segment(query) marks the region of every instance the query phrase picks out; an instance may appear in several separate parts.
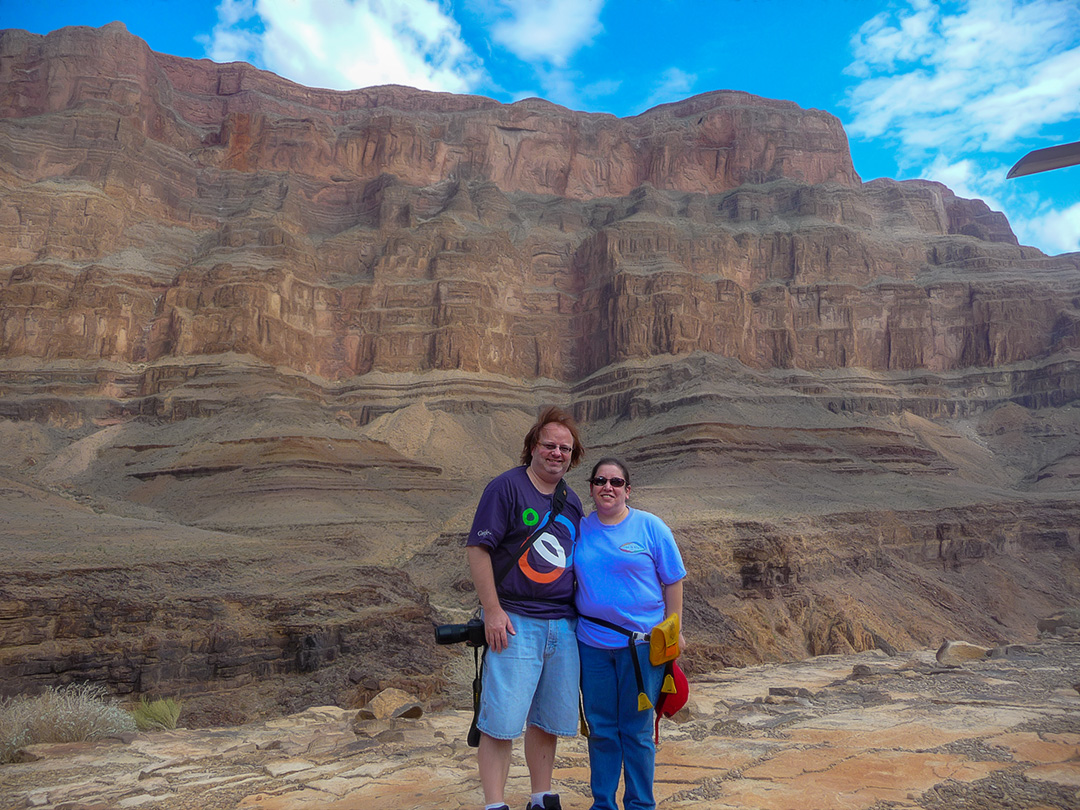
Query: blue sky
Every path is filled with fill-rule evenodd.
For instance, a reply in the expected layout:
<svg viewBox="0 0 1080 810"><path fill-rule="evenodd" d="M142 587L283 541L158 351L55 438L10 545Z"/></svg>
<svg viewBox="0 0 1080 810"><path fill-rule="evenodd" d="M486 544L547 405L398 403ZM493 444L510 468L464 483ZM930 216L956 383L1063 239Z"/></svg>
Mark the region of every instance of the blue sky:
<svg viewBox="0 0 1080 810"><path fill-rule="evenodd" d="M1054 253L1080 250L1080 166L1005 181L1006 170L1029 150L1080 140L1080 2L1076 0L531 0L149 0L89 3L85 0L0 0L0 26L44 33L69 25L99 26L118 19L155 50L188 57L246 61L305 85L345 89L393 83L444 91L485 95L506 103L536 95L577 110L633 116L653 106L717 89L740 90L831 112L843 121L860 177L926 178L943 182L960 196L979 198L1008 217L1021 242Z"/></svg>

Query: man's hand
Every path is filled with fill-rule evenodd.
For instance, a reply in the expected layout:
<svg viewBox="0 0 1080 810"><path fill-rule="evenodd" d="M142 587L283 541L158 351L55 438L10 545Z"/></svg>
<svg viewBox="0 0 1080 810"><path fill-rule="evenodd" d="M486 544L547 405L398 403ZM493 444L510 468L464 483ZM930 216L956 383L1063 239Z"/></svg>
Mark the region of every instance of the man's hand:
<svg viewBox="0 0 1080 810"><path fill-rule="evenodd" d="M485 634L488 645L494 652L499 653L509 645L509 636L517 634L508 614L500 608L492 610L484 609Z"/></svg>

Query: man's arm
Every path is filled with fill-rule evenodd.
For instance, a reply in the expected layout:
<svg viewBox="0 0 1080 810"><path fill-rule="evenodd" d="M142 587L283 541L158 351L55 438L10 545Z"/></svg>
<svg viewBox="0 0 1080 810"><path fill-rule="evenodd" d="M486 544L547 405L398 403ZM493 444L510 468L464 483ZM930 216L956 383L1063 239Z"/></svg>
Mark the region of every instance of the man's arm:
<svg viewBox="0 0 1080 810"><path fill-rule="evenodd" d="M516 634L510 618L502 608L497 594L490 554L484 546L468 546L467 550L472 580L484 612L485 634L488 645L496 654L508 646L508 636Z"/></svg>

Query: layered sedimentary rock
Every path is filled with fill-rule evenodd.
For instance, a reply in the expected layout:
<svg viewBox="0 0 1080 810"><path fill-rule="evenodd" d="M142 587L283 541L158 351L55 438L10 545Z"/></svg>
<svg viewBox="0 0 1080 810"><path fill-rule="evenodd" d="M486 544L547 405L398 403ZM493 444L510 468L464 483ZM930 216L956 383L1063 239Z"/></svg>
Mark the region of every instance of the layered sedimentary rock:
<svg viewBox="0 0 1080 810"><path fill-rule="evenodd" d="M405 676L421 691L439 687L443 656L429 641L388 657L359 643L367 621L382 645L398 624L414 637L426 623L465 617L475 601L459 547L483 482L515 461L538 404L563 402L580 418L591 459L613 452L633 464L637 502L673 523L688 553L696 667L901 645L934 646L956 628L997 644L1077 596L1076 494L1080 485L1080 372L1080 255L1049 256L1018 243L1005 217L934 182L859 179L840 123L830 114L733 91L713 92L627 118L574 112L533 98L513 104L391 86L344 92L304 88L244 64L223 65L157 54L118 25L50 33L0 32L0 471L10 567L0 578L0 669L10 690L99 676L121 689L233 686L260 677L325 670L337 689L382 688ZM184 596L185 568L207 558L227 574Z"/></svg>
<svg viewBox="0 0 1080 810"><path fill-rule="evenodd" d="M244 65L218 65L155 55L116 24L98 32L70 28L44 38L8 31L2 47L8 186L0 215L6 246L2 327L4 355L137 362L236 351L334 381L375 370L450 369L574 381L619 360L705 349L756 367L939 369L1016 363L1076 346L1078 335L1076 263L1019 247L1003 217L934 183L858 182L839 122L828 114L734 92L715 92L627 119L576 113L535 100L513 104L391 87L342 93L301 88Z"/></svg>

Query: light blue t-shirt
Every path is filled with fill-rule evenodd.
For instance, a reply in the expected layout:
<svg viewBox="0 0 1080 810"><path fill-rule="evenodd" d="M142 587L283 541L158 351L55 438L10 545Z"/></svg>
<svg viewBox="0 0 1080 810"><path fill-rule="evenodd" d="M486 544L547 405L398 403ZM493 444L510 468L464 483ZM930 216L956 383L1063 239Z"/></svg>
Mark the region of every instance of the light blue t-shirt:
<svg viewBox="0 0 1080 810"><path fill-rule="evenodd" d="M581 616L577 628L577 639L590 646L608 649L625 647L628 642L627 636L587 620L587 615L602 618L628 630L646 633L664 618L663 586L673 584L686 577L686 570L672 533L665 523L653 514L631 508L628 516L616 525L604 525L595 511L581 521L581 531L574 557L574 568L577 581L576 606Z"/></svg>

